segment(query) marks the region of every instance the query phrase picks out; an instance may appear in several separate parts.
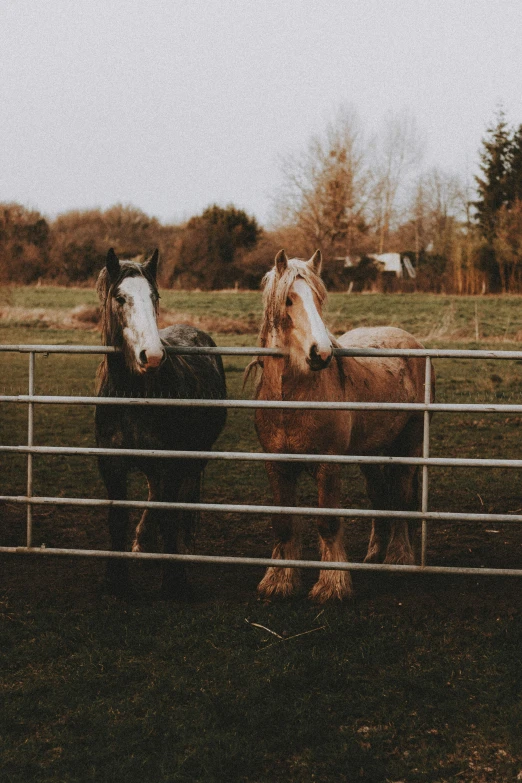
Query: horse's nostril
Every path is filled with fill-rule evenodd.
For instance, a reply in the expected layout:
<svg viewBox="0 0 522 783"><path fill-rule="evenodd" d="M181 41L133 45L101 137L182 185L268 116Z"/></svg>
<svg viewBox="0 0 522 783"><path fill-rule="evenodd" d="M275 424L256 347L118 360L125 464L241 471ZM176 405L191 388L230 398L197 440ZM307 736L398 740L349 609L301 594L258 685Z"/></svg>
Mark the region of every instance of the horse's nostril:
<svg viewBox="0 0 522 783"><path fill-rule="evenodd" d="M318 356L317 345L318 344L313 344L310 349L310 356L313 360L314 359Z"/></svg>
<svg viewBox="0 0 522 783"><path fill-rule="evenodd" d="M146 365L147 363L147 355L145 350L142 350L139 355L139 358L142 365Z"/></svg>

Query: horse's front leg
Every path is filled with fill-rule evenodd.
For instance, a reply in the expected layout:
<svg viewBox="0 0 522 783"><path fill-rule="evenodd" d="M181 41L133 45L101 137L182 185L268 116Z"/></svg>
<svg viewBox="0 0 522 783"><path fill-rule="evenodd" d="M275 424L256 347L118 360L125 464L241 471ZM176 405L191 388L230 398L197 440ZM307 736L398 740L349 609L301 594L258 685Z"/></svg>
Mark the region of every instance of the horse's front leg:
<svg viewBox="0 0 522 783"><path fill-rule="evenodd" d="M384 475L383 468L379 465L364 464L359 467L365 478L367 493L375 510L385 510L389 508L390 501L388 487ZM390 538L390 520L385 518L377 518L372 520L372 525L368 548L364 561L370 563L382 563L384 559Z"/></svg>
<svg viewBox="0 0 522 783"><path fill-rule="evenodd" d="M159 551L158 533L158 525L157 512L153 512L149 509L145 509L136 528L134 538L132 545L132 551L137 553L144 552L155 552ZM153 483L148 479L148 488L149 486L148 499L149 502L157 500L156 489Z"/></svg>
<svg viewBox="0 0 522 783"><path fill-rule="evenodd" d="M417 466L401 465L389 467L388 474L389 493L391 509L404 511L415 510L418 506L418 470ZM394 564L413 565L415 561L414 554L409 535L409 524L407 520L394 518L390 522L390 536L384 563Z"/></svg>
<svg viewBox="0 0 522 783"><path fill-rule="evenodd" d="M295 519L291 514L273 515L271 520L275 541L271 558L275 560L300 559L301 551L299 536L296 532L296 524ZM281 506L295 506L296 500L296 486L299 470L297 466L280 463L272 463L268 462L265 467L269 478L273 495L274 503ZM300 575L297 568L279 567L269 567L257 588L260 596L269 599L277 597L289 597L299 589L300 583Z"/></svg>
<svg viewBox="0 0 522 783"><path fill-rule="evenodd" d="M418 509L418 466L396 464L385 466L383 471L387 485L390 509L400 511L410 511ZM411 565L415 563L414 554L409 535L409 524L407 520L394 518L390 520L390 535L384 562L388 564L400 564ZM423 421L422 416L411 418L390 450L391 455L417 457L422 453L423 431Z"/></svg>
<svg viewBox="0 0 522 783"><path fill-rule="evenodd" d="M344 527L338 515L317 518L317 525L320 541L321 560L325 562L346 562L347 558L344 546ZM333 600L342 600L352 595L352 585L350 573L344 570L329 570L321 569L318 580L310 592L309 597L320 604ZM340 471L338 465L322 464L314 471L317 483L319 507L324 508L339 508L340 496Z"/></svg>
<svg viewBox="0 0 522 783"><path fill-rule="evenodd" d="M184 554L190 546L194 530L197 512L190 510L178 510L174 509L160 512L158 518L166 554ZM171 471L168 475L162 477L161 493L159 499L169 502L197 503L200 499L201 477L199 467L196 463L192 471L186 472ZM170 561L164 563L161 594L164 599L189 600L192 596L192 590L187 578L186 568L183 562Z"/></svg>
<svg viewBox="0 0 522 783"><path fill-rule="evenodd" d="M99 463L100 472L104 481L109 500L125 500L127 496L127 476L125 471L122 467L120 459L100 458ZM118 558L109 558L106 573L106 581L107 589L114 595L125 597L130 591L130 586L127 560ZM125 551L126 534L129 517L128 509L124 508L111 506L108 513L108 524L112 551Z"/></svg>

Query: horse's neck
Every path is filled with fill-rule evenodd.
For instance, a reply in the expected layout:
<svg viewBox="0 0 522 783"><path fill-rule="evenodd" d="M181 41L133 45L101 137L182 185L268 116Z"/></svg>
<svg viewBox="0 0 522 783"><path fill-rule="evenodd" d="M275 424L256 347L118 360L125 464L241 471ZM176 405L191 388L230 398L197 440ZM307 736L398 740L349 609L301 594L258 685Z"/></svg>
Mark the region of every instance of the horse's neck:
<svg viewBox="0 0 522 783"><path fill-rule="evenodd" d="M133 397L152 396L150 386L150 378L147 376L142 376L131 372L126 365L123 355L119 354L109 354L106 358L106 372L103 384L103 388L105 392L112 396L129 396Z"/></svg>
<svg viewBox="0 0 522 783"><path fill-rule="evenodd" d="M316 372L311 372L304 374L293 371L285 358L265 357L263 363L263 371L256 395L260 399L290 400L332 400L343 399L343 385L337 365L334 361L327 369Z"/></svg>

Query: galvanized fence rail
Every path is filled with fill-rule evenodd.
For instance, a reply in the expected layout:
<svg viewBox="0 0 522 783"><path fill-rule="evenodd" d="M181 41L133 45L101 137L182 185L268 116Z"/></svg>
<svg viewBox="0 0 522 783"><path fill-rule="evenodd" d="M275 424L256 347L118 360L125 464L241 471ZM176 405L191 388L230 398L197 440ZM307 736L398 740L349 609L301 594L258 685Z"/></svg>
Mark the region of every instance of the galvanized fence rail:
<svg viewBox="0 0 522 783"><path fill-rule="evenodd" d="M522 459L470 459L430 457L430 412L522 413L522 404L452 404L431 402L431 361L426 362L424 403L308 402L241 400L201 400L35 395L35 354L108 354L117 350L111 347L18 344L0 346L0 352L28 353L28 394L0 395L0 403L16 403L28 405L27 444L12 446L0 444L0 453L23 453L27 455L27 487L25 496L0 495L0 502L26 505L26 545L16 547L0 546L0 553L30 555L141 559L283 567L320 568L327 570L379 570L416 573L446 573L522 576L522 569L428 566L427 559L428 521L505 522L522 523L521 514L479 514L429 511L429 466L505 468L522 468ZM127 405L201 407L305 409L320 410L413 410L424 412L423 457L401 457L342 455L272 454L253 452L183 451L36 446L34 442L34 408L35 404L74 405ZM232 460L302 462L333 462L343 464L408 464L421 466L421 507L419 511L348 509L239 504L179 503L33 496L33 455L51 455L98 455L144 456L156 458L194 458ZM117 552L102 550L33 547L33 507L46 505L103 508L111 506L145 509L172 509L245 514L294 514L304 516L338 516L346 518L398 518L421 521L421 564L413 565L325 562L296 560L179 554ZM522 351L427 349L335 349L334 354L342 356L395 356L439 358L521 360ZM185 354L210 353L233 356L282 356L277 350L245 347L181 347L167 349L171 353Z"/></svg>

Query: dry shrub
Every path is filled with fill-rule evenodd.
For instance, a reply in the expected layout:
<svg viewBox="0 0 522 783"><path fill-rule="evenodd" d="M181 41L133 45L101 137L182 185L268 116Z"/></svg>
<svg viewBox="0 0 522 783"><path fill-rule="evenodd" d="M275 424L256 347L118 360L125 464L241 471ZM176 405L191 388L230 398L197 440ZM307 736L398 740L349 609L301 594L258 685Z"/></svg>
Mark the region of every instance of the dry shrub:
<svg viewBox="0 0 522 783"><path fill-rule="evenodd" d="M99 307L82 304L75 307L69 313L71 320L90 326L95 326L99 324L101 315Z"/></svg>
<svg viewBox="0 0 522 783"><path fill-rule="evenodd" d="M0 307L0 318L4 323L16 326L31 326L38 325L53 328L80 329L94 329L98 327L100 315L97 308L83 305L68 310L49 308Z"/></svg>
<svg viewBox="0 0 522 783"><path fill-rule="evenodd" d="M12 291L10 286L6 284L0 284L0 306L7 306L11 305L12 301Z"/></svg>
<svg viewBox="0 0 522 783"><path fill-rule="evenodd" d="M39 324L43 324L51 326L60 311L54 310L46 310L42 308L29 308L4 306L0 308L0 319L5 323L21 326Z"/></svg>
<svg viewBox="0 0 522 783"><path fill-rule="evenodd" d="M257 325L248 319L237 319L225 317L207 316L195 316L189 313L161 310L159 316L159 327L163 328L178 323L183 323L211 332L217 332L225 334L243 334L257 331Z"/></svg>
<svg viewBox="0 0 522 783"><path fill-rule="evenodd" d="M69 310L50 308L31 308L0 306L0 319L5 323L21 326L38 325L50 327L87 330L98 329L100 324L100 311L98 307L87 305L79 305ZM197 316L187 313L162 310L159 317L159 327L163 328L178 323L185 323L213 333L236 334L253 333L257 332L257 325L252 320L210 316Z"/></svg>

